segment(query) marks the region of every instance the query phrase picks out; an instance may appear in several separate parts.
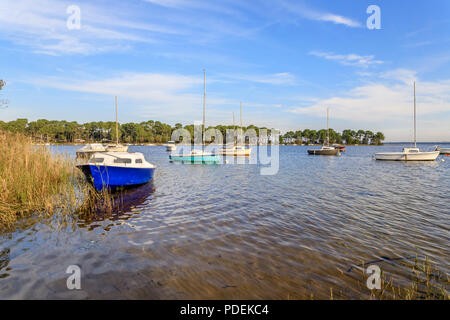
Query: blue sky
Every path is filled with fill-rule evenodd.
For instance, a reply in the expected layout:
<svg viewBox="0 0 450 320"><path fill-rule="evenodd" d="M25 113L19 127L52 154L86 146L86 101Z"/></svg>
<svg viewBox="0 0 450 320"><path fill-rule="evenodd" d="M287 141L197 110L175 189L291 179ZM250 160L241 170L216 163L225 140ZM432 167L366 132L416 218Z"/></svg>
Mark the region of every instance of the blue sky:
<svg viewBox="0 0 450 320"><path fill-rule="evenodd" d="M114 95L118 96L120 122L155 120L187 124L202 118L203 68L207 75L207 124L232 123L232 112L238 117L240 100L244 110L244 124L263 125L283 130L319 129L326 126L326 107L331 109L331 127L337 130L361 128L384 132L388 141L411 141L413 126L413 81L417 81L418 137L420 141L450 141L450 2L445 0L418 1L344 0L338 1L192 0L64 1L1 0L0 5L0 78L8 82L0 97L9 99L9 108L0 110L0 120L8 121L21 117L31 120L42 118L83 122L114 120ZM368 5L379 5L381 12L381 30L369 30L366 25ZM79 6L81 14L80 30L67 29L67 8L71 5Z"/></svg>

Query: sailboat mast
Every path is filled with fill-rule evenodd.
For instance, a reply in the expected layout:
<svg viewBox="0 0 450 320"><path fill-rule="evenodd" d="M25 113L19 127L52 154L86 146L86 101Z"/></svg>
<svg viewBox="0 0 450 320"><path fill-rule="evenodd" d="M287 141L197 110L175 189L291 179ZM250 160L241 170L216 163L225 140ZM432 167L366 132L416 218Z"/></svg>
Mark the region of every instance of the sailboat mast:
<svg viewBox="0 0 450 320"><path fill-rule="evenodd" d="M327 146L329 146L329 108L327 108Z"/></svg>
<svg viewBox="0 0 450 320"><path fill-rule="evenodd" d="M115 96L115 104L116 120L116 145L120 144L119 143L119 139L118 136L119 138L118 125L118 118L117 101L117 96Z"/></svg>
<svg viewBox="0 0 450 320"><path fill-rule="evenodd" d="M206 74L205 69L203 69L204 77L204 87L203 104L203 120L202 137L202 150L204 150L205 142L205 120L206 116L205 112L206 104Z"/></svg>
<svg viewBox="0 0 450 320"><path fill-rule="evenodd" d="M414 81L414 145L415 149L417 147L416 144L416 84Z"/></svg>
<svg viewBox="0 0 450 320"><path fill-rule="evenodd" d="M240 127L242 130L242 102L240 102Z"/></svg>

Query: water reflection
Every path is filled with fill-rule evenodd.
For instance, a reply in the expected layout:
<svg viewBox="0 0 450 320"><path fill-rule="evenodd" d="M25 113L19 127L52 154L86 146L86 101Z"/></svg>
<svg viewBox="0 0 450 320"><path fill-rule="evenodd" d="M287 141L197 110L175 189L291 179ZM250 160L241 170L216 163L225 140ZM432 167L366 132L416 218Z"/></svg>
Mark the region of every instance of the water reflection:
<svg viewBox="0 0 450 320"><path fill-rule="evenodd" d="M411 276L411 260L393 260L416 255L426 256L444 272L449 272L450 258L450 204L448 200L450 161L425 163L379 162L372 159L374 152L395 151L402 147L386 145L382 147L348 147L346 153L339 157L309 157L305 147L280 146L280 170L276 176L261 176L259 165L239 165L199 166L171 164L164 147L130 147L130 151L143 152L148 160L158 166L152 183L117 196L113 212L97 212L94 216L79 214L75 224L57 231L51 220L37 223L0 238L0 298L103 298L192 299L265 299L330 298L330 287L336 296L351 298L369 298L371 293L364 287L367 275L359 267L348 272L351 266L378 260L382 271L394 275L399 283L408 283ZM66 277L65 270L70 263L79 265L84 275L81 292L68 292L65 286ZM56 147L73 155L77 147Z"/></svg>
<svg viewBox="0 0 450 320"><path fill-rule="evenodd" d="M95 223L107 219L112 221L123 220L127 220L137 214L142 212L143 208L147 207L152 199L152 194L156 191L153 182L152 182L139 186L116 191L108 198L108 207L105 207L101 202L106 201L103 199L94 199L93 201L98 203L94 204L94 208L93 212L79 212L77 223L79 227L92 229L100 225Z"/></svg>

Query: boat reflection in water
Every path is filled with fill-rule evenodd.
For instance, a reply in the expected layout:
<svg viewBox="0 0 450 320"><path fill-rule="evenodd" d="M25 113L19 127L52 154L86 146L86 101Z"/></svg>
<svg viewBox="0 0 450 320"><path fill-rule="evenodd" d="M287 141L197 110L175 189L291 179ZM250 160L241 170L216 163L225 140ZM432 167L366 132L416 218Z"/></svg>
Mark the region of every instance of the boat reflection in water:
<svg viewBox="0 0 450 320"><path fill-rule="evenodd" d="M94 223L103 221L107 219L112 221L127 220L142 212L142 210L149 206L149 202L153 199L153 194L155 190L153 180L148 183L140 186L119 190L110 194L106 200L104 197L99 197L98 194L91 195L91 199L92 203L90 211L79 212L77 225L91 230L100 225Z"/></svg>

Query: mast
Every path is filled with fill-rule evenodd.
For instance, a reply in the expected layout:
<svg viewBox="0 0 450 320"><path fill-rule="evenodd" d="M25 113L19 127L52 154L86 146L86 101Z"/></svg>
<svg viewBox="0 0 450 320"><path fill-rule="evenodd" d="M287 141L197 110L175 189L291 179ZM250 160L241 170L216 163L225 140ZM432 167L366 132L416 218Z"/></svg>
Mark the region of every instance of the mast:
<svg viewBox="0 0 450 320"><path fill-rule="evenodd" d="M329 146L329 108L327 108L327 146Z"/></svg>
<svg viewBox="0 0 450 320"><path fill-rule="evenodd" d="M116 144L117 146L119 144L119 140L118 135L119 135L118 130L118 119L117 102L117 96L115 96L115 103L116 119Z"/></svg>
<svg viewBox="0 0 450 320"><path fill-rule="evenodd" d="M204 87L203 104L203 120L202 137L202 149L204 152L205 142L205 120L206 114L205 116L206 100L206 76L205 69L203 69L204 77Z"/></svg>
<svg viewBox="0 0 450 320"><path fill-rule="evenodd" d="M416 84L414 81L414 145L415 149L417 147L416 144Z"/></svg>
<svg viewBox="0 0 450 320"><path fill-rule="evenodd" d="M234 131L233 136L233 145L235 145L237 141L236 134L235 118L235 115L233 110L233 133Z"/></svg>
<svg viewBox="0 0 450 320"><path fill-rule="evenodd" d="M240 127L242 130L242 102L240 102Z"/></svg>

